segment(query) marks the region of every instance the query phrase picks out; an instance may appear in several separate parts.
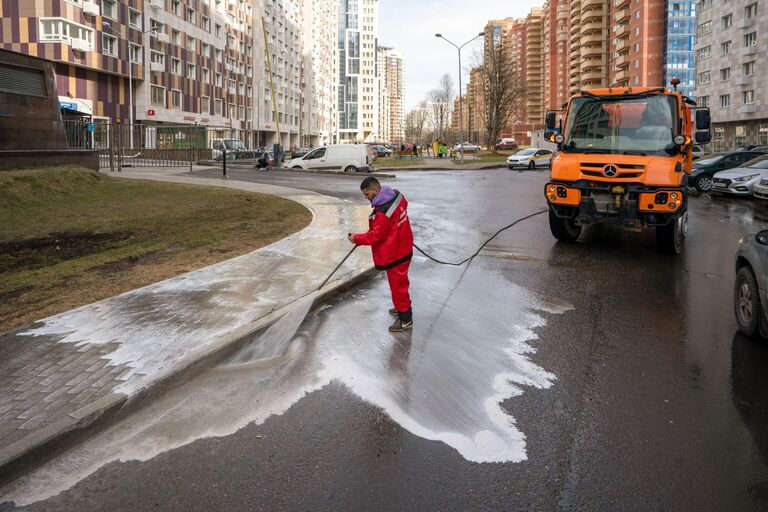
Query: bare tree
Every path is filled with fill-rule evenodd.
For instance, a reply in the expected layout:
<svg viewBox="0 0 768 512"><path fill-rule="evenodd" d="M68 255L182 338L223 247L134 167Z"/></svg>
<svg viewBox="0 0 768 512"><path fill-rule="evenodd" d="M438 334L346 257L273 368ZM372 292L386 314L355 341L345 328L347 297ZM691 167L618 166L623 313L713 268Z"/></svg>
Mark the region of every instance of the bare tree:
<svg viewBox="0 0 768 512"><path fill-rule="evenodd" d="M422 101L418 106L407 113L404 120L405 128L405 135L409 140L422 141L427 127L427 123L429 116L429 111L426 102Z"/></svg>
<svg viewBox="0 0 768 512"><path fill-rule="evenodd" d="M453 106L454 92L453 83L449 74L444 74L441 78L438 87L430 91L427 96L427 99L431 109L432 122L437 133L437 137L445 137L448 128L450 124Z"/></svg>
<svg viewBox="0 0 768 512"><path fill-rule="evenodd" d="M478 93L481 97L477 105L485 129L486 143L491 150L496 154L495 143L502 131L518 118L525 100L526 90L522 79L515 71L502 43L486 43L486 48L482 57L475 56L481 70L477 75L479 78Z"/></svg>

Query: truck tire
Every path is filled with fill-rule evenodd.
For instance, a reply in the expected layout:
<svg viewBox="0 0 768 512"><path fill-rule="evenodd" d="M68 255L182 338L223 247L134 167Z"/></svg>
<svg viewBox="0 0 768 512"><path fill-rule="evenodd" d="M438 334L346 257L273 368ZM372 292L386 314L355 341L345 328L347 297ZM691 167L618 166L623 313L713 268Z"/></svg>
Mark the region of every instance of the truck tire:
<svg viewBox="0 0 768 512"><path fill-rule="evenodd" d="M737 273L734 286L734 306L736 319L739 329L745 336L754 337L758 334L762 312L757 284L752 269L748 266L742 266Z"/></svg>
<svg viewBox="0 0 768 512"><path fill-rule="evenodd" d="M567 219L558 217L551 208L549 211L549 223L552 234L557 240L565 242L575 242L579 237L583 228L576 224L573 219Z"/></svg>
<svg viewBox="0 0 768 512"><path fill-rule="evenodd" d="M682 250L687 229L687 212L674 221L664 226L656 226L656 235L657 247L663 252L669 254L680 254Z"/></svg>

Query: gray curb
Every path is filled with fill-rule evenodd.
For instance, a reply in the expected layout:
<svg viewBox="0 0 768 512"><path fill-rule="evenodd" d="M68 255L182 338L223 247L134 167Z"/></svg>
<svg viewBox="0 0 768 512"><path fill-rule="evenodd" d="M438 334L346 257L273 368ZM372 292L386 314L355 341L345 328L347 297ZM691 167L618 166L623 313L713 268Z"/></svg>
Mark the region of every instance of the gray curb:
<svg viewBox="0 0 768 512"><path fill-rule="evenodd" d="M170 387L185 382L201 371L212 366L237 350L253 336L271 325L291 307L291 303L221 338L168 374L130 396L112 393L78 410L50 425L0 450L0 489L18 477L132 413L152 399L162 394ZM330 283L315 300L313 308L334 298L375 275L378 271L371 265L351 272Z"/></svg>

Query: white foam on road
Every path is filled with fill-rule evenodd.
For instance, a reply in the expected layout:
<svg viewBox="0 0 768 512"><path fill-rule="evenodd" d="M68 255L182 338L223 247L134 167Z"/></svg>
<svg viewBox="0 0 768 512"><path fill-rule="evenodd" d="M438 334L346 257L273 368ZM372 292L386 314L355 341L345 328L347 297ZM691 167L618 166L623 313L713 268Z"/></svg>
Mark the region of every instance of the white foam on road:
<svg viewBox="0 0 768 512"><path fill-rule="evenodd" d="M227 436L252 423L258 424L283 413L308 394L336 381L345 384L355 395L380 408L406 430L420 437L445 443L468 460L479 463L521 462L527 459L525 434L516 426L514 399L530 388L547 389L557 378L535 363L537 332L546 325L545 312L563 313L572 307L547 302L476 261L456 288L462 269L434 268L417 259L413 280L416 328L412 333L390 334L385 329L389 323L386 279L379 279L365 291L351 294L338 304L310 315L297 336L286 342L285 329L266 338L273 346L259 346L259 342L229 362L204 374L49 463L0 492L3 497L22 505L49 498L65 490L112 461L145 461L157 455L203 438ZM292 310L297 317L303 315L303 303ZM296 317L282 325L295 326Z"/></svg>

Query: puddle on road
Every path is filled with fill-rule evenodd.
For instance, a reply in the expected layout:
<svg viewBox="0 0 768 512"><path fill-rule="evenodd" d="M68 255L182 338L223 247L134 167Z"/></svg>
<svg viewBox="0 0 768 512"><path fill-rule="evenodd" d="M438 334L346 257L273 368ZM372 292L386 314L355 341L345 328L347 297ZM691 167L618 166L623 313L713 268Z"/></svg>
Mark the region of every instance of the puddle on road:
<svg viewBox="0 0 768 512"><path fill-rule="evenodd" d="M390 323L387 282L383 278L329 306L310 314L295 337L272 336L273 347L255 346L226 363L173 390L164 397L56 459L0 492L1 498L22 505L48 498L68 489L109 462L147 459L202 438L226 436L253 422L260 424L273 415L280 415L306 395L336 380L362 399L383 409L392 419L417 436L446 443L472 462L518 462L526 459L525 435L517 428L515 419L500 404L523 393L527 387L550 388L556 377L530 360L538 337L535 330L546 324L544 314L562 314L572 307L543 300L531 292L504 279L487 261L477 260L455 287L463 269L435 267L419 259L413 263L414 332L392 335L385 330Z"/></svg>

